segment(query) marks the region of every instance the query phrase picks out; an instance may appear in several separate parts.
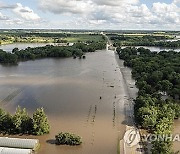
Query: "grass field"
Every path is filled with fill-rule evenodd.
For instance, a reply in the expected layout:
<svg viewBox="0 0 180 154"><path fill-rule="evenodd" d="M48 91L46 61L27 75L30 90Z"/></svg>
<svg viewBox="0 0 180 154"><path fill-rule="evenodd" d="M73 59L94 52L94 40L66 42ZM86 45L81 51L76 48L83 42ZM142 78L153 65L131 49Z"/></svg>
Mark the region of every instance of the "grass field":
<svg viewBox="0 0 180 154"><path fill-rule="evenodd" d="M59 43L64 41L69 43L86 42L95 42L104 41L104 39L102 35L94 34L85 34L87 33L81 34L77 34L71 33L73 34L70 34L65 37L52 37L50 33L48 37L44 37L32 36L34 35L26 37L24 36L17 36L13 34L0 34L0 45L16 43L34 43Z"/></svg>
<svg viewBox="0 0 180 154"><path fill-rule="evenodd" d="M66 38L65 40L66 40L71 43L81 42L94 41L95 42L104 41L102 35L96 35L82 34L75 34L71 35L71 36Z"/></svg>

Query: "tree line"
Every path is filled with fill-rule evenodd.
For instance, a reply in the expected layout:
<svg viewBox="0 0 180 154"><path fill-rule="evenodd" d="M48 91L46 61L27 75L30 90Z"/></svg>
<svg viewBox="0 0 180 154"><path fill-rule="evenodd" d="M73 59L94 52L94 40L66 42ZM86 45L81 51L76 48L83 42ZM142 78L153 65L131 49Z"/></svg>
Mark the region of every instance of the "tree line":
<svg viewBox="0 0 180 154"><path fill-rule="evenodd" d="M12 115L4 110L0 108L0 133L7 134L24 134L35 135L39 135L48 134L50 130L50 128L47 116L46 115L43 108L38 108L33 114L32 118L29 116L25 108L23 110L22 108L18 106L14 115Z"/></svg>
<svg viewBox="0 0 180 154"><path fill-rule="evenodd" d="M180 116L180 68L180 53L172 51L166 52L167 51L162 51L158 53L149 51L149 49L128 47L123 49L117 47L117 51L119 55L119 58L124 60L124 65L132 68L132 76L136 81L136 85L139 90L138 96L135 100L134 111L135 121L138 126L147 130L151 133L159 135L171 134L172 132L173 123L174 119L178 119ZM163 141L156 141L152 142L152 148L151 150L152 154L172 154L172 141L168 140L167 141Z"/></svg>
<svg viewBox="0 0 180 154"><path fill-rule="evenodd" d="M166 40L170 37L164 36L150 36L136 37L120 35L113 35L115 36L110 36L110 38L113 42L114 40L114 45L115 47L126 46L156 46L161 47L176 48L180 48L180 40L174 41L168 41Z"/></svg>
<svg viewBox="0 0 180 154"><path fill-rule="evenodd" d="M12 51L12 53L8 53L0 49L0 63L1 63L8 64L6 63L12 64L16 64L20 61L28 60L32 60L41 58L56 57L70 57L74 55L78 56L82 56L84 53L89 52L95 52L96 50L100 50L105 49L106 45L104 42L99 42L95 43L86 44L82 43L77 43L72 46L58 46L48 45L43 47L39 47L31 48L29 47L25 49L19 50L18 48L14 48Z"/></svg>
<svg viewBox="0 0 180 154"><path fill-rule="evenodd" d="M151 41L153 42L146 40L143 41L131 42L123 44L126 46L156 46L160 47L175 48L180 48L180 40L176 41L161 41L155 42Z"/></svg>

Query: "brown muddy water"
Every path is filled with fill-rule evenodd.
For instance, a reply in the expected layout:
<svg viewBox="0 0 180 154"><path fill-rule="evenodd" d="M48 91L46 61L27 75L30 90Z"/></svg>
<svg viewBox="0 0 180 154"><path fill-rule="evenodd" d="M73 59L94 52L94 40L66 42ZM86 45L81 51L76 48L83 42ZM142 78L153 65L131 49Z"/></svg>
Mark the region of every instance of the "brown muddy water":
<svg viewBox="0 0 180 154"><path fill-rule="evenodd" d="M99 51L97 52L87 54L87 58L84 60L68 58L62 59L45 59L32 61L22 62L17 66L4 66L0 65L0 106L12 113L14 113L17 106L19 105L26 108L30 114L38 107L44 107L49 119L51 127L50 134L42 136L21 136L21 138L39 138L41 146L38 152L40 154L113 154L117 154L118 140L123 138L126 126L125 125L133 122L132 117L127 117L126 113L133 112L133 109L129 105L136 96L137 90L131 77L131 70L123 66L123 61L119 60L113 51ZM60 131L76 133L80 135L83 139L83 145L73 147L67 146L56 146L54 143L54 136ZM176 120L174 127L174 133L179 133L180 127L180 121ZM179 141L174 144L174 150L180 150ZM100 101L100 95L102 98Z"/></svg>
<svg viewBox="0 0 180 154"><path fill-rule="evenodd" d="M66 154L117 154L118 140L122 138L125 132L125 115L124 109L125 103L128 99L128 93L125 87L126 84L121 71L117 62L113 51L99 51L97 52L87 54L87 58L84 60L68 58L62 59L45 59L32 61L22 62L17 66L0 66L0 98L1 102L0 106L12 113L14 113L17 106L19 105L26 108L30 114L38 107L44 107L49 119L51 127L50 134L38 137L24 136L27 138L38 138L40 141L41 147L38 153L41 154L57 154L61 153ZM65 146L56 146L54 143L54 136L60 131L70 132L81 135L84 143L80 146L75 147ZM129 83L130 88L134 88L130 85ZM100 95L102 98L100 101Z"/></svg>

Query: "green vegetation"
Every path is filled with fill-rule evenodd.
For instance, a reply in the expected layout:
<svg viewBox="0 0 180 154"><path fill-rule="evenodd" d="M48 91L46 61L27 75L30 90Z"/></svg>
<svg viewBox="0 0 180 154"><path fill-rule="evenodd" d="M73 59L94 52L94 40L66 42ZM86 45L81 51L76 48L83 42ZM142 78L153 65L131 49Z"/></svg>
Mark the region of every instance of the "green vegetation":
<svg viewBox="0 0 180 154"><path fill-rule="evenodd" d="M0 30L0 46L1 44L20 43L89 43L102 42L106 39L103 36L98 33L94 32L90 33L86 32L82 33L78 33L68 32L70 33L64 32L59 32L61 31L54 32L50 32L36 31L30 30L32 31L19 31L21 30L13 31L9 31L5 32Z"/></svg>
<svg viewBox="0 0 180 154"><path fill-rule="evenodd" d="M42 108L38 109L37 109L33 115L33 120L32 118L33 122L33 129L35 134L38 135L48 134L50 129L50 128L47 117L44 112L44 109Z"/></svg>
<svg viewBox="0 0 180 154"><path fill-rule="evenodd" d="M78 145L82 144L82 140L80 136L74 134L68 133L64 133L63 132L59 133L59 134L55 136L57 146L58 145L74 145L72 146L77 145Z"/></svg>
<svg viewBox="0 0 180 154"><path fill-rule="evenodd" d="M124 49L117 48L118 55L119 53L119 58L124 60L124 65L132 68L132 76L136 81L136 85L139 89L138 96L135 101L134 111L135 119L137 125L147 130L151 133L158 134L171 134L172 130L173 120L180 117L180 100L179 102L180 94L180 53L172 51L166 52L167 51L162 51L158 53L149 51L151 50L141 48L137 48L139 49L129 47ZM156 141L152 143L152 154L171 154L172 150L171 148L172 142L170 141ZM165 100L164 95L166 98Z"/></svg>
<svg viewBox="0 0 180 154"><path fill-rule="evenodd" d="M110 34L109 36L112 41L114 42L114 46L118 47L123 46L156 46L161 47L176 48L180 48L180 40L174 41L167 41L168 39L172 39L174 38L170 35L152 35L154 34L148 35L125 35Z"/></svg>
<svg viewBox="0 0 180 154"><path fill-rule="evenodd" d="M99 50L104 49L106 44L103 42L98 42L96 43L85 44L83 43L77 43L72 46L55 46L49 45L42 47L31 48L29 47L23 50L19 50L18 48L14 48L12 51L12 53L6 53L5 51L1 50L0 51L0 63L18 64L18 61L31 60L42 58L55 57L70 57L74 55L80 57L84 55L84 53L89 52L94 52L97 50Z"/></svg>
<svg viewBox="0 0 180 154"><path fill-rule="evenodd" d="M14 54L8 53L0 49L0 63L11 63L16 64L18 60L18 56Z"/></svg>
<svg viewBox="0 0 180 154"><path fill-rule="evenodd" d="M18 106L14 115L11 115L0 108L0 132L4 134L26 134L41 135L49 133L50 126L49 126L47 117L44 112L43 108L37 109L33 115L33 118L29 117L29 116L25 108L23 109L22 109Z"/></svg>
<svg viewBox="0 0 180 154"><path fill-rule="evenodd" d="M69 37L65 38L66 41L72 43L94 43L99 42L103 42L107 39L105 37L99 34L71 34Z"/></svg>

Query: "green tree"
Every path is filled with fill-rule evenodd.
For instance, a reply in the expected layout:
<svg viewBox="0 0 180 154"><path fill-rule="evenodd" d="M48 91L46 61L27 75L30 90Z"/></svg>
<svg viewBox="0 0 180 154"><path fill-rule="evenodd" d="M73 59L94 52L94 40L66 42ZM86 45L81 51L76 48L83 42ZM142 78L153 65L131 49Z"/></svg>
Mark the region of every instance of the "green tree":
<svg viewBox="0 0 180 154"><path fill-rule="evenodd" d="M48 124L48 119L45 113L43 108L38 108L40 109L37 109L33 115L33 122L34 134L39 135L41 135L49 133L50 129L49 122Z"/></svg>
<svg viewBox="0 0 180 154"><path fill-rule="evenodd" d="M0 107L0 130L1 132L5 130L4 126L4 122L6 118L7 113L2 109Z"/></svg>
<svg viewBox="0 0 180 154"><path fill-rule="evenodd" d="M15 115L13 117L13 122L15 129L16 132L19 133L21 132L22 116L22 110L19 105L16 109Z"/></svg>
<svg viewBox="0 0 180 154"><path fill-rule="evenodd" d="M55 136L56 140L56 144L59 145L65 145L63 144L70 145L80 145L82 142L82 140L80 136L74 134L68 133L64 133L63 132L59 133L59 134Z"/></svg>
<svg viewBox="0 0 180 154"><path fill-rule="evenodd" d="M32 124L32 119L29 117L27 112L25 108L23 109L22 110L20 106L18 106L16 110L15 115L13 117L13 122L15 129L16 132L19 133L30 133L32 130L33 129Z"/></svg>
<svg viewBox="0 0 180 154"><path fill-rule="evenodd" d="M144 129L145 128L152 128L156 125L157 121L157 118L158 112L157 108L153 107L154 106L151 106L147 107L141 107L138 112L138 115L140 119L141 123Z"/></svg>
<svg viewBox="0 0 180 154"><path fill-rule="evenodd" d="M159 81L161 82L157 83L161 85L161 89L160 90L164 92L168 92L172 87L173 85L170 81L166 80L162 80L164 81Z"/></svg>
<svg viewBox="0 0 180 154"><path fill-rule="evenodd" d="M170 134L172 130L172 127L173 121L169 119L164 117L163 119L159 120L157 124L156 123L155 132L157 134Z"/></svg>
<svg viewBox="0 0 180 154"><path fill-rule="evenodd" d="M6 114L3 121L3 133L7 133L10 134L15 133L14 130L13 117L13 116L8 113L6 113Z"/></svg>
<svg viewBox="0 0 180 154"><path fill-rule="evenodd" d="M151 150L152 154L173 154L171 147L172 147L172 143L169 141L156 141L152 142L152 149Z"/></svg>
<svg viewBox="0 0 180 154"><path fill-rule="evenodd" d="M12 51L12 53L18 52L20 50L18 48L14 48Z"/></svg>

